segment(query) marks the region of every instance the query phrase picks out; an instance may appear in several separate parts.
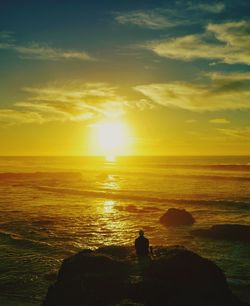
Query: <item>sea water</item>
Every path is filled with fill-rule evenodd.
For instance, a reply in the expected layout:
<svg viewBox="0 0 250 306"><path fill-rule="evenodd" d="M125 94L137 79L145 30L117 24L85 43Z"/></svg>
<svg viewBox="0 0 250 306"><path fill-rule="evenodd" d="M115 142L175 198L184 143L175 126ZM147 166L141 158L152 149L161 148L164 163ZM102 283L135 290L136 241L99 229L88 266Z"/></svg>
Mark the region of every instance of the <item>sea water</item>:
<svg viewBox="0 0 250 306"><path fill-rule="evenodd" d="M197 221L191 228L207 228L214 224L231 223L250 225L250 157L121 157L113 162L107 162L103 157L0 157L0 305L39 305L44 296L51 281L50 276L59 269L62 259L84 248L96 248L100 246L113 244L132 245L139 229L144 229L146 235L150 240L151 245L182 245L214 261L223 269L231 284L235 284L245 292L250 285L250 245L245 243L196 238L191 235L189 227L167 228L159 223L159 219L170 207L184 208L190 212Z"/></svg>

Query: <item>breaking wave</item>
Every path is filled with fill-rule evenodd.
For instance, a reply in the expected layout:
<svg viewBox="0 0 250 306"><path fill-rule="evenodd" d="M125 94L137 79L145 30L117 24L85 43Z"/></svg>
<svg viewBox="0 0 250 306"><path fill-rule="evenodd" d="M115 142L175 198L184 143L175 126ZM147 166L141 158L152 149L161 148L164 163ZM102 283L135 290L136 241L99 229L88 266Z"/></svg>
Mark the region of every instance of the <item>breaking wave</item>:
<svg viewBox="0 0 250 306"><path fill-rule="evenodd" d="M207 205L215 204L220 205L229 205L233 204L242 205L250 204L250 198L243 201L233 200L208 200L200 199L166 198L149 196L145 196L128 193L123 192L119 192L111 190L85 190L70 188L64 188L45 186L35 186L34 188L44 191L58 193L63 194L78 195L87 197L104 198L104 199L131 200L143 201L157 203L175 203Z"/></svg>

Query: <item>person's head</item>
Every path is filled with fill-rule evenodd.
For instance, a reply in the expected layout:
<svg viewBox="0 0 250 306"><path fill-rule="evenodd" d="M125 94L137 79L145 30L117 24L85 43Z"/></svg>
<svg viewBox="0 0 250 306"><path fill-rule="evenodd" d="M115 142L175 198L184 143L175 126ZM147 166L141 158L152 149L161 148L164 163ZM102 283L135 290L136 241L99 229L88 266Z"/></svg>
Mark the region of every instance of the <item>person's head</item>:
<svg viewBox="0 0 250 306"><path fill-rule="evenodd" d="M144 236L144 231L143 230L139 230L139 235L140 237Z"/></svg>

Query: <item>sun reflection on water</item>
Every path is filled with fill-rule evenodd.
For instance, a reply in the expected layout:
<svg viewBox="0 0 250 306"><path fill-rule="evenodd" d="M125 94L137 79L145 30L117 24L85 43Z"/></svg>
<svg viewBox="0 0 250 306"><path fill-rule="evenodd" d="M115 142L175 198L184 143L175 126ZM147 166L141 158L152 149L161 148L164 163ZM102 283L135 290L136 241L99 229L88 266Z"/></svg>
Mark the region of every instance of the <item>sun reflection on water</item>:
<svg viewBox="0 0 250 306"><path fill-rule="evenodd" d="M110 213L113 212L113 208L115 204L115 201L113 200L105 200L103 205L104 209L105 214L106 213Z"/></svg>
<svg viewBox="0 0 250 306"><path fill-rule="evenodd" d="M107 175L107 177L103 185L104 188L107 189L113 189L117 190L121 188L120 187L118 183L117 178L113 175L109 175L111 174Z"/></svg>

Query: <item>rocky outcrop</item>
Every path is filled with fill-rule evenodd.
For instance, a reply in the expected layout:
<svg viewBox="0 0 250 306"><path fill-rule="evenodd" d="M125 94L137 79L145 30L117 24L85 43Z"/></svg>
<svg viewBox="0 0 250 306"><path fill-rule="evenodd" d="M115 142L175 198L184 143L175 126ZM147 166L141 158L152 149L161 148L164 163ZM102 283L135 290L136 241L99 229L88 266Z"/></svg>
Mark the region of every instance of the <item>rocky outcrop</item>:
<svg viewBox="0 0 250 306"><path fill-rule="evenodd" d="M71 306L75 305L84 306L136 306L169 306L244 306L231 292L227 284L226 279L221 269L212 262L182 247L155 248L153 257L142 258L138 260L133 253L131 248L115 246L99 249L95 252L86 250L64 260L58 274L57 280L49 289L42 306Z"/></svg>
<svg viewBox="0 0 250 306"><path fill-rule="evenodd" d="M201 229L193 230L191 233L196 236L205 237L214 239L231 240L247 242L250 242L250 226L245 225L233 224L218 224L220 225L215 225L208 229Z"/></svg>
<svg viewBox="0 0 250 306"><path fill-rule="evenodd" d="M160 222L166 226L175 226L188 225L192 225L195 221L192 215L184 209L181 209L171 208L160 218Z"/></svg>
<svg viewBox="0 0 250 306"><path fill-rule="evenodd" d="M54 306L89 305L106 305L113 304L121 299L126 291L129 266L126 262L120 261L105 254L102 254L88 250L85 250L77 254L64 260L58 274L57 282L49 288L47 296L43 306Z"/></svg>

